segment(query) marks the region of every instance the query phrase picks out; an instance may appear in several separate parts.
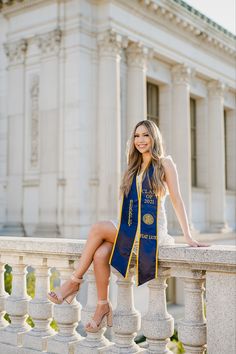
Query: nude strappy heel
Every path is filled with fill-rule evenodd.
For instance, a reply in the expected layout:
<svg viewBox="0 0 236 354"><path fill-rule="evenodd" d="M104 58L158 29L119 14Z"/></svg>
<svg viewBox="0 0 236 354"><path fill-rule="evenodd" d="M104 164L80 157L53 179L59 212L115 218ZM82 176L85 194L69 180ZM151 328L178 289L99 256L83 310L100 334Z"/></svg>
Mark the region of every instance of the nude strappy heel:
<svg viewBox="0 0 236 354"><path fill-rule="evenodd" d="M56 304L61 304L65 301L69 304L71 303L79 291L80 285L83 281L83 278L79 278L75 276L75 272L73 272L70 278L72 281L78 283L78 288L77 290L72 292L68 292L68 294L64 296L62 294L60 290L52 291L47 294L48 299L52 302Z"/></svg>
<svg viewBox="0 0 236 354"><path fill-rule="evenodd" d="M108 304L109 306L109 310L105 313L103 314L99 323L98 323L93 319L91 319L85 329L88 332L96 333L97 332L102 328L105 327L104 324L103 320L106 316L106 323L108 327L112 327L112 307L110 301L106 300L100 300L99 299L98 304Z"/></svg>

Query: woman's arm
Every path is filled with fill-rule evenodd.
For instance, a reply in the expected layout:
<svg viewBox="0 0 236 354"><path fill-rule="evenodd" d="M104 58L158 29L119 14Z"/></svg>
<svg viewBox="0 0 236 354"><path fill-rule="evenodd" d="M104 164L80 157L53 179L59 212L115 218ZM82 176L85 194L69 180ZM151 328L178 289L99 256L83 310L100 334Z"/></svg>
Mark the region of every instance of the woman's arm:
<svg viewBox="0 0 236 354"><path fill-rule="evenodd" d="M178 175L175 163L173 161L170 155L163 160L162 164L164 168L166 181L169 191L171 200L176 214L182 229L186 242L191 246L209 246L206 244L200 243L192 238L188 223L188 220L184 204L181 195L180 191Z"/></svg>

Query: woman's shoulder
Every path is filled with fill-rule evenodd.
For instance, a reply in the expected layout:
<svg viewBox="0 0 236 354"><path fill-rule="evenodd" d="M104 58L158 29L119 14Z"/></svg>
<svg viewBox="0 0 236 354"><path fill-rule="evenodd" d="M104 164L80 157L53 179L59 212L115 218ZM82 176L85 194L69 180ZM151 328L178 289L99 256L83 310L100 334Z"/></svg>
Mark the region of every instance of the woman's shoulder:
<svg viewBox="0 0 236 354"><path fill-rule="evenodd" d="M171 155L166 155L165 157L164 155L161 159L161 163L163 164L163 166L175 165L176 167L176 165Z"/></svg>

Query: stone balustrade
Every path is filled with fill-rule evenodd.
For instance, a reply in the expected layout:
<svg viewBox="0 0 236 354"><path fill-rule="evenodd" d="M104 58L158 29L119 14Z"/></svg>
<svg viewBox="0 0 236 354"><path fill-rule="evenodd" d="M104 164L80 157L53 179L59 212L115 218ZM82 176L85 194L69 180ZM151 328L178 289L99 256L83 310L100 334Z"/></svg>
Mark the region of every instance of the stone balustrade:
<svg viewBox="0 0 236 354"><path fill-rule="evenodd" d="M97 333L90 333L86 336L76 330L79 323L80 329L89 319L95 308L97 299L95 280L92 267L88 270L86 277L87 287L87 303L83 308L76 298L71 304L54 305L46 299L50 286L50 271L55 269L59 272L61 281L66 280L74 269L86 241L62 239L34 238L0 237L0 354L25 354L48 353L68 354L105 353L153 353L157 354L172 353L169 348L168 343L174 331L174 320L167 310L166 298L167 278L172 277L184 278L185 308L184 318L178 324L179 337L184 346L186 354L204 354L207 348L207 354L234 354L236 350L236 322L235 318L236 304L236 249L232 246L212 246L208 248L192 248L182 244L159 248L159 278L148 283L149 292L147 313L141 318L140 312L134 306L133 292L134 280L134 269L131 268L129 276L126 280L115 270L117 291L117 305L113 312L113 325L110 337L104 335L105 327ZM10 296L4 291L4 279L5 263L12 267L12 290ZM32 299L27 293L26 280L28 269L35 274L35 295ZM146 338L147 347L141 347L135 343L134 338L140 329ZM50 325L52 318L56 321L59 331L54 331ZM26 320L29 315L33 319L34 327L29 326ZM4 317L6 311L9 315L11 323L7 322ZM206 296L206 319L204 315L204 300Z"/></svg>

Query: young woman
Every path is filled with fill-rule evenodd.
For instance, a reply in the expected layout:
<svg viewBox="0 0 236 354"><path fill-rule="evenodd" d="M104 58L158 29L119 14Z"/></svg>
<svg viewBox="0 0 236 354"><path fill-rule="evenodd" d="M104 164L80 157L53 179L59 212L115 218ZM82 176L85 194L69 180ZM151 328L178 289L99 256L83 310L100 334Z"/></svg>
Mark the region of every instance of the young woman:
<svg viewBox="0 0 236 354"><path fill-rule="evenodd" d="M51 291L47 297L54 303L59 304L65 301L70 303L76 295L83 280L83 276L93 261L97 289L98 301L94 316L86 326L86 332L97 332L104 324L103 318L107 317L107 325L112 326L112 311L108 296L110 272L110 264L126 277L128 273L131 257L135 252L137 260L137 286L158 276L158 246L174 243L174 238L167 234L166 216L164 205L166 195L169 194L187 244L194 247L208 246L193 239L189 227L186 213L180 190L176 166L169 154L165 158L161 134L157 126L152 121L146 120L140 122L136 125L129 141L128 156L128 166L123 178L121 186L121 208L119 220L102 221L95 224L91 227L86 244L78 264L70 279L63 283L58 291Z"/></svg>

